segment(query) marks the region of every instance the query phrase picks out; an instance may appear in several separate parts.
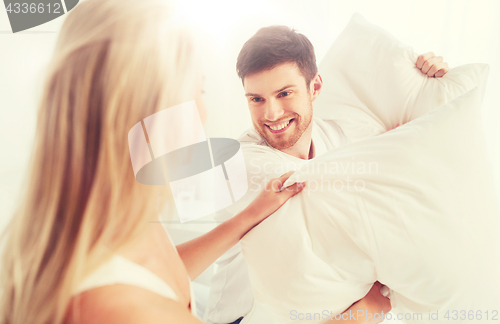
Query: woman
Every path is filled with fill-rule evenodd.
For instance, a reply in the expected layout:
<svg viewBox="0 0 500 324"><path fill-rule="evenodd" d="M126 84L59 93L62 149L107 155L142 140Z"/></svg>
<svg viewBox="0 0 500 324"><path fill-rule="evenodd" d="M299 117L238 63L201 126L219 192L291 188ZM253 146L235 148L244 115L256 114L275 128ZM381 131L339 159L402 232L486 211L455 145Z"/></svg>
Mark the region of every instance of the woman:
<svg viewBox="0 0 500 324"><path fill-rule="evenodd" d="M139 121L163 109L195 99L200 108L201 78L196 49L188 33L174 21L170 7L161 0L89 0L81 3L69 13L61 31L49 69L38 114L37 135L24 197L8 229L2 263L0 316L2 324L67 323L200 323L193 314L193 303L189 280L197 276L218 257L238 241L248 231L272 213L303 187L299 184L280 192L279 188L289 174L273 180L245 210L206 235L175 248L160 224L153 222L164 204L173 204L167 186L146 186L137 182L132 171L127 140L128 131ZM388 306L375 285L369 295L353 306L379 311Z"/></svg>

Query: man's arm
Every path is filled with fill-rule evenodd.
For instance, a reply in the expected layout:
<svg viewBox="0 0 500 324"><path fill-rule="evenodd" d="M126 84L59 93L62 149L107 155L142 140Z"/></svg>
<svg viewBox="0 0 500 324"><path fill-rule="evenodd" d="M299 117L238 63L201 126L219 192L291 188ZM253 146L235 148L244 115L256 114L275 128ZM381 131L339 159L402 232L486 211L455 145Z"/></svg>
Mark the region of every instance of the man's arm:
<svg viewBox="0 0 500 324"><path fill-rule="evenodd" d="M389 299L381 294L381 289L382 285L380 282L376 281L366 296L356 302L341 314L340 314L324 324L333 323L356 324L377 324L382 322L385 316L391 309L391 304Z"/></svg>
<svg viewBox="0 0 500 324"><path fill-rule="evenodd" d="M435 56L433 52L429 52L419 56L416 63L416 67L420 69L422 73L426 74L428 77L432 77L439 78L443 76L448 72L449 68L448 63L444 62L442 56ZM389 128L386 130L389 131L398 127L402 125L398 123L395 127Z"/></svg>

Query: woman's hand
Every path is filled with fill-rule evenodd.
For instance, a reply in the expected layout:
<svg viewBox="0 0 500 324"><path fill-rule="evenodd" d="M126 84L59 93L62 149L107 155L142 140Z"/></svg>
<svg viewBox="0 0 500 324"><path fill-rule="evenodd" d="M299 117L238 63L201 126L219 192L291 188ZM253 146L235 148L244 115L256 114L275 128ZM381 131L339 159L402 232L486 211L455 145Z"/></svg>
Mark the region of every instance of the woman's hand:
<svg viewBox="0 0 500 324"><path fill-rule="evenodd" d="M433 52L429 52L419 56L416 63L416 67L421 70L422 73L427 74L428 77L433 77L437 78L441 77L447 73L449 69L448 63L443 62L443 57L439 56L435 56Z"/></svg>
<svg viewBox="0 0 500 324"><path fill-rule="evenodd" d="M291 186L282 189L282 186L285 182L295 171L291 171L284 174L278 178L272 179L268 182L264 188L246 209L250 215L257 224L272 214L284 204L290 198L301 191L305 187L305 183L296 183Z"/></svg>
<svg viewBox="0 0 500 324"><path fill-rule="evenodd" d="M253 202L242 211L230 219L224 222L209 232L199 237L184 243L177 246L177 250L186 268L191 279L195 279L200 274L211 264L231 247L237 243L246 233L263 220L273 213L280 207L290 198L302 190L305 185L304 183L297 183L280 191L283 184L290 176L294 172L289 172L276 179L269 181L264 188L253 201Z"/></svg>

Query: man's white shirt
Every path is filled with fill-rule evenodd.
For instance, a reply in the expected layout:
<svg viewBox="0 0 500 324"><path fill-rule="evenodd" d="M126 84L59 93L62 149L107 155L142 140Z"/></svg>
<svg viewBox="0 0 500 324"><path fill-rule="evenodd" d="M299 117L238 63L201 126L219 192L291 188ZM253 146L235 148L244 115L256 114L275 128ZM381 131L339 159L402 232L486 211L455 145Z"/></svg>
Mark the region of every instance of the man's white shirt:
<svg viewBox="0 0 500 324"><path fill-rule="evenodd" d="M241 251L239 242L216 261L216 272L212 278L211 287L204 319L208 324L230 323L249 313L252 308L254 299L249 277L248 268ZM344 134L340 127L334 121L313 118L312 134L313 158L321 155L328 151L351 142ZM227 220L246 207L255 197L257 193L249 194L239 201L214 216L217 221ZM267 142L255 129L250 128L238 140L242 145L242 150L245 155L245 147L250 144L271 147ZM298 159L273 148L274 153L280 154L282 159L294 162Z"/></svg>

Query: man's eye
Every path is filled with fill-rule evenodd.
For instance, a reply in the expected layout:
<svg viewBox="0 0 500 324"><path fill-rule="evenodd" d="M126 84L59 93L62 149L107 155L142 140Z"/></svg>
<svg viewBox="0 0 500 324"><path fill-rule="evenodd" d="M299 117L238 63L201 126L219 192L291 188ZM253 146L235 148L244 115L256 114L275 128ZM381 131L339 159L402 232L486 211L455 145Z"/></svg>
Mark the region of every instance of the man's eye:
<svg viewBox="0 0 500 324"><path fill-rule="evenodd" d="M279 95L279 97L285 97L290 95L290 92L288 91L284 91L283 93L282 91Z"/></svg>
<svg viewBox="0 0 500 324"><path fill-rule="evenodd" d="M256 102L261 102L262 100L262 98L252 98L251 101Z"/></svg>

